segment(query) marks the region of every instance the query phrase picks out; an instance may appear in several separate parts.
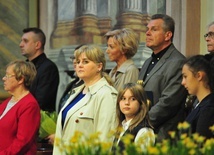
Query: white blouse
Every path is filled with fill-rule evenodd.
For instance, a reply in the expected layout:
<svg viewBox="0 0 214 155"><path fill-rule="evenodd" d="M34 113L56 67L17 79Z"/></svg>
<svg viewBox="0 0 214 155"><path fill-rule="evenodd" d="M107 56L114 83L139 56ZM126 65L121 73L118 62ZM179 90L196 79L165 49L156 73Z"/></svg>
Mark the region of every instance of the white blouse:
<svg viewBox="0 0 214 155"><path fill-rule="evenodd" d="M154 132L151 128L145 127L144 127L140 129L137 134L134 140L134 141L138 146L139 144L142 150L146 150L147 147L151 145L154 145L155 141L155 136ZM119 137L117 143L118 144L121 138L129 127L131 120L127 121L126 123L125 119L122 123L123 128L122 132L121 132Z"/></svg>
<svg viewBox="0 0 214 155"><path fill-rule="evenodd" d="M0 119L4 116L5 116L8 111L19 101L14 101L16 102L12 101L12 98L8 103L5 109L2 114L1 116L0 114Z"/></svg>

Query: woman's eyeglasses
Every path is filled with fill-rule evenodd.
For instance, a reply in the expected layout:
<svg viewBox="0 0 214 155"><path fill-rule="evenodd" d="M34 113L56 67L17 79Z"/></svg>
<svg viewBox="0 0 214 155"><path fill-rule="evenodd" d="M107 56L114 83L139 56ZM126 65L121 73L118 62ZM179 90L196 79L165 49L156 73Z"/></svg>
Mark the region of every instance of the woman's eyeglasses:
<svg viewBox="0 0 214 155"><path fill-rule="evenodd" d="M14 75L6 75L2 77L8 79L10 79L8 78L15 77L15 75Z"/></svg>

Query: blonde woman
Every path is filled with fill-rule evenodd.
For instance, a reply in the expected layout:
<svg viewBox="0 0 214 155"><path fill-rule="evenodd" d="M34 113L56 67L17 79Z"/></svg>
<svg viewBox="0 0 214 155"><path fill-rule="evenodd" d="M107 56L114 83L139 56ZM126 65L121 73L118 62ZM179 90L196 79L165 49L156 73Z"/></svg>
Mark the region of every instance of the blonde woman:
<svg viewBox="0 0 214 155"><path fill-rule="evenodd" d="M126 28L122 28L124 29L119 29L107 32L105 36L107 39L107 47L108 45L106 52L107 53L110 60L116 62L116 66L111 70L109 74L112 79L113 79L115 88L119 91L125 83L132 82L137 82L138 78L139 71L132 59L132 58L136 53L138 48L139 40L137 35L132 29Z"/></svg>
<svg viewBox="0 0 214 155"><path fill-rule="evenodd" d="M57 145L56 139L60 139L63 144L69 144L71 138L75 133L75 131L81 132L83 135L83 137L87 137L94 133L100 132L99 139L102 141L114 141L108 138L109 131L113 130L115 127L115 115L116 105L117 91L113 86L108 75L104 72L106 63L104 52L98 47L94 45L84 45L75 51L76 67L76 72L77 76L83 80L84 84L76 88L74 88L72 94L68 99L58 115L57 126L55 137L54 148L53 154L58 155L63 154Z"/></svg>

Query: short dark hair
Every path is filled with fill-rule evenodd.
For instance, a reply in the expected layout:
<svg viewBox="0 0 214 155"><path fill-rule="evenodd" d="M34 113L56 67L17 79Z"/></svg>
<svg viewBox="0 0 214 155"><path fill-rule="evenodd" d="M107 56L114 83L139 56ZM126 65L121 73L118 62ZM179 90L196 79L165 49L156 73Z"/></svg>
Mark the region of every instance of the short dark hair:
<svg viewBox="0 0 214 155"><path fill-rule="evenodd" d="M34 27L30 27L32 28L27 28L23 29L23 33L33 32L34 33L38 36L39 40L40 42L41 40L42 46L43 51L45 46L46 41L46 37L44 33L41 29Z"/></svg>
<svg viewBox="0 0 214 155"><path fill-rule="evenodd" d="M173 41L175 26L175 22L173 18L165 14L154 14L151 18L151 20L160 19L162 19L164 21L164 25L163 29L166 31L171 31L172 33L171 41Z"/></svg>

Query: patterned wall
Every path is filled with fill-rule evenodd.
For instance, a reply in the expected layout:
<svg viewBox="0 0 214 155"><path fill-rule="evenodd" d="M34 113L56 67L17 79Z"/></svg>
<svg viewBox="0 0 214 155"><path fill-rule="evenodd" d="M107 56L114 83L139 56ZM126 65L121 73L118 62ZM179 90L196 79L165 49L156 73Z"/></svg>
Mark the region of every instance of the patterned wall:
<svg viewBox="0 0 214 155"><path fill-rule="evenodd" d="M11 61L17 59L24 59L20 53L19 44L21 39L22 31L23 28L27 27L28 23L28 6L29 0L0 0L0 75L1 79L5 73L5 66ZM3 84L2 80L0 80L0 98L6 94L3 90Z"/></svg>

